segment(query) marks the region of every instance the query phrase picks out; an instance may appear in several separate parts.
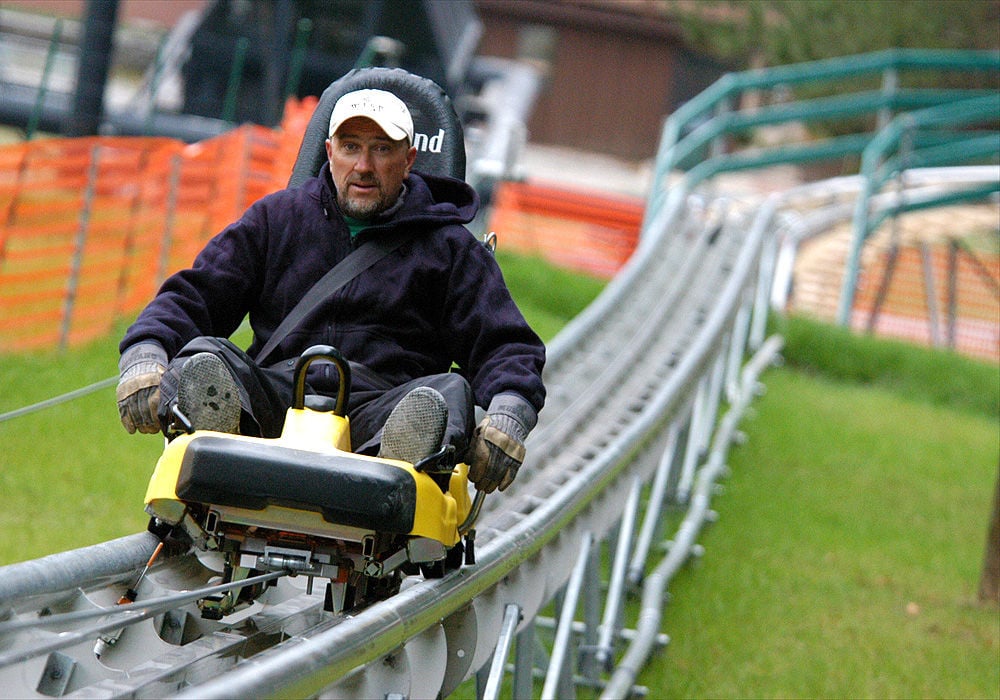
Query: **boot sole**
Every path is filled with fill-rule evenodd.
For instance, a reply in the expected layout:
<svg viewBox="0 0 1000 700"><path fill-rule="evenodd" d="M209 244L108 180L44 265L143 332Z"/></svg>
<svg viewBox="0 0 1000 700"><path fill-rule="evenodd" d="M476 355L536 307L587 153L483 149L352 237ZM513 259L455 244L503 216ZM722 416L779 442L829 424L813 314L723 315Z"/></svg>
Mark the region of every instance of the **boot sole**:
<svg viewBox="0 0 1000 700"><path fill-rule="evenodd" d="M230 433L238 433L241 407L238 388L231 374L221 359L210 353L200 353L191 357L184 365L180 374L177 397L179 409L188 419L195 430L207 430Z"/></svg>
<svg viewBox="0 0 1000 700"><path fill-rule="evenodd" d="M408 462L414 464L439 451L444 437L448 415L447 405L443 397L437 390L427 387L419 387L405 395L390 414L383 429L379 456Z"/></svg>

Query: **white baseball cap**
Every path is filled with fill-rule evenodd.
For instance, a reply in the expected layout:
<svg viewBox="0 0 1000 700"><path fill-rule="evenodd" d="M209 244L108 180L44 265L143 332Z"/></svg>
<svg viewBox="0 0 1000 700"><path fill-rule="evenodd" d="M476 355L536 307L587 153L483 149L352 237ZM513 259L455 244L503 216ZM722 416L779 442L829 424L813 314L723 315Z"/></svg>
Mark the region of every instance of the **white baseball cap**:
<svg viewBox="0 0 1000 700"><path fill-rule="evenodd" d="M394 142L407 137L409 145L413 143L414 128L411 115L405 103L390 92L376 89L364 89L348 93L337 99L332 112L328 134L331 138L344 122L355 117L363 117L373 120Z"/></svg>

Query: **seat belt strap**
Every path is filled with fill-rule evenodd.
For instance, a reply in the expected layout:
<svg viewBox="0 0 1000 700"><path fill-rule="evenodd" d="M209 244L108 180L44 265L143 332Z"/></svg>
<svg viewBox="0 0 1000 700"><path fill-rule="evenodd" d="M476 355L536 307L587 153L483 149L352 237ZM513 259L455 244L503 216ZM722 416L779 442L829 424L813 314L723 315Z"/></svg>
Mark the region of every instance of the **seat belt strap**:
<svg viewBox="0 0 1000 700"><path fill-rule="evenodd" d="M289 333L294 330L327 299L335 292L391 252L395 250L412 237L413 232L400 230L365 242L343 259L314 284L278 326L255 358L256 365L264 365L269 356Z"/></svg>

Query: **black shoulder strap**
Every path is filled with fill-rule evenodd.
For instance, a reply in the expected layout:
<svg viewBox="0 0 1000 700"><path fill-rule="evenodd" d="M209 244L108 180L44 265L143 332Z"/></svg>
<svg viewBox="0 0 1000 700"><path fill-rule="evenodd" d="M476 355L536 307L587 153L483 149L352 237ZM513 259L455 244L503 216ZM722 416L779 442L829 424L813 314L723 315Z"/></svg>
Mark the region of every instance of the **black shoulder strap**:
<svg viewBox="0 0 1000 700"><path fill-rule="evenodd" d="M304 295L290 313L285 317L257 355L254 361L259 365L263 365L274 350L287 335L298 326L324 301L340 288L411 238L413 232L402 230L369 240L353 251L330 270Z"/></svg>

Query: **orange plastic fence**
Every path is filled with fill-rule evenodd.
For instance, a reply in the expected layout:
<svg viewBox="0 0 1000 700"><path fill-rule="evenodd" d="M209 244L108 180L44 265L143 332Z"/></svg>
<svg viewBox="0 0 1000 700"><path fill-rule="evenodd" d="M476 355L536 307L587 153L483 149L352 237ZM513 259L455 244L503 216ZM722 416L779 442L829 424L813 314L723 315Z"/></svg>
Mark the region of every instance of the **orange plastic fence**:
<svg viewBox="0 0 1000 700"><path fill-rule="evenodd" d="M70 345L105 335L117 319L135 312L150 299L166 276L189 263L208 239L239 216L254 201L286 184L304 131L317 101L313 98L289 101L281 127L275 130L245 125L218 137L190 145L166 138L98 137L36 141L0 147L0 352Z"/></svg>
<svg viewBox="0 0 1000 700"><path fill-rule="evenodd" d="M255 200L286 185L317 98L289 101L279 130L245 125L218 137L190 145L167 138L98 137L36 141L0 147L0 352L71 345L107 335L117 319L134 314L150 299L167 275L189 264L208 239L238 217ZM558 264L611 277L635 248L642 211L642 202L536 186L508 184L500 188L493 224L505 246L517 251L539 253Z"/></svg>
<svg viewBox="0 0 1000 700"><path fill-rule="evenodd" d="M596 193L573 191L542 184L505 182L498 186L489 228L496 233L500 245L522 253L538 255L558 265L608 278L612 277L630 257L637 244L644 206L642 200Z"/></svg>
<svg viewBox="0 0 1000 700"><path fill-rule="evenodd" d="M852 326L859 329L872 328L877 334L923 344L952 348L966 355L994 361L1000 360L1000 321L997 314L1000 307L1000 257L992 252L964 250L955 245L938 245L900 247L891 265L889 251L883 251L861 271L852 316Z"/></svg>
<svg viewBox="0 0 1000 700"><path fill-rule="evenodd" d="M72 345L106 335L117 319L134 314L150 299L166 276L190 263L207 240L239 216L253 201L285 185L317 98L289 101L279 130L245 125L221 136L191 145L170 139L103 137L43 140L0 147L0 352ZM643 210L642 200L566 189L538 183L502 183L497 189L489 227L497 233L502 248L541 256L561 266L611 278L629 258L637 245ZM953 330L942 320L934 330L940 343L952 341L958 351L996 360L1000 355L996 315L1000 259L995 255L957 255L952 269L944 251L933 252L930 266L911 251L900 256L876 324L876 332L926 343L933 340L927 307L926 281L931 270L939 319L956 318ZM864 328L884 272L877 265L862 272L853 323ZM946 297L949 278L959 280L953 298Z"/></svg>

